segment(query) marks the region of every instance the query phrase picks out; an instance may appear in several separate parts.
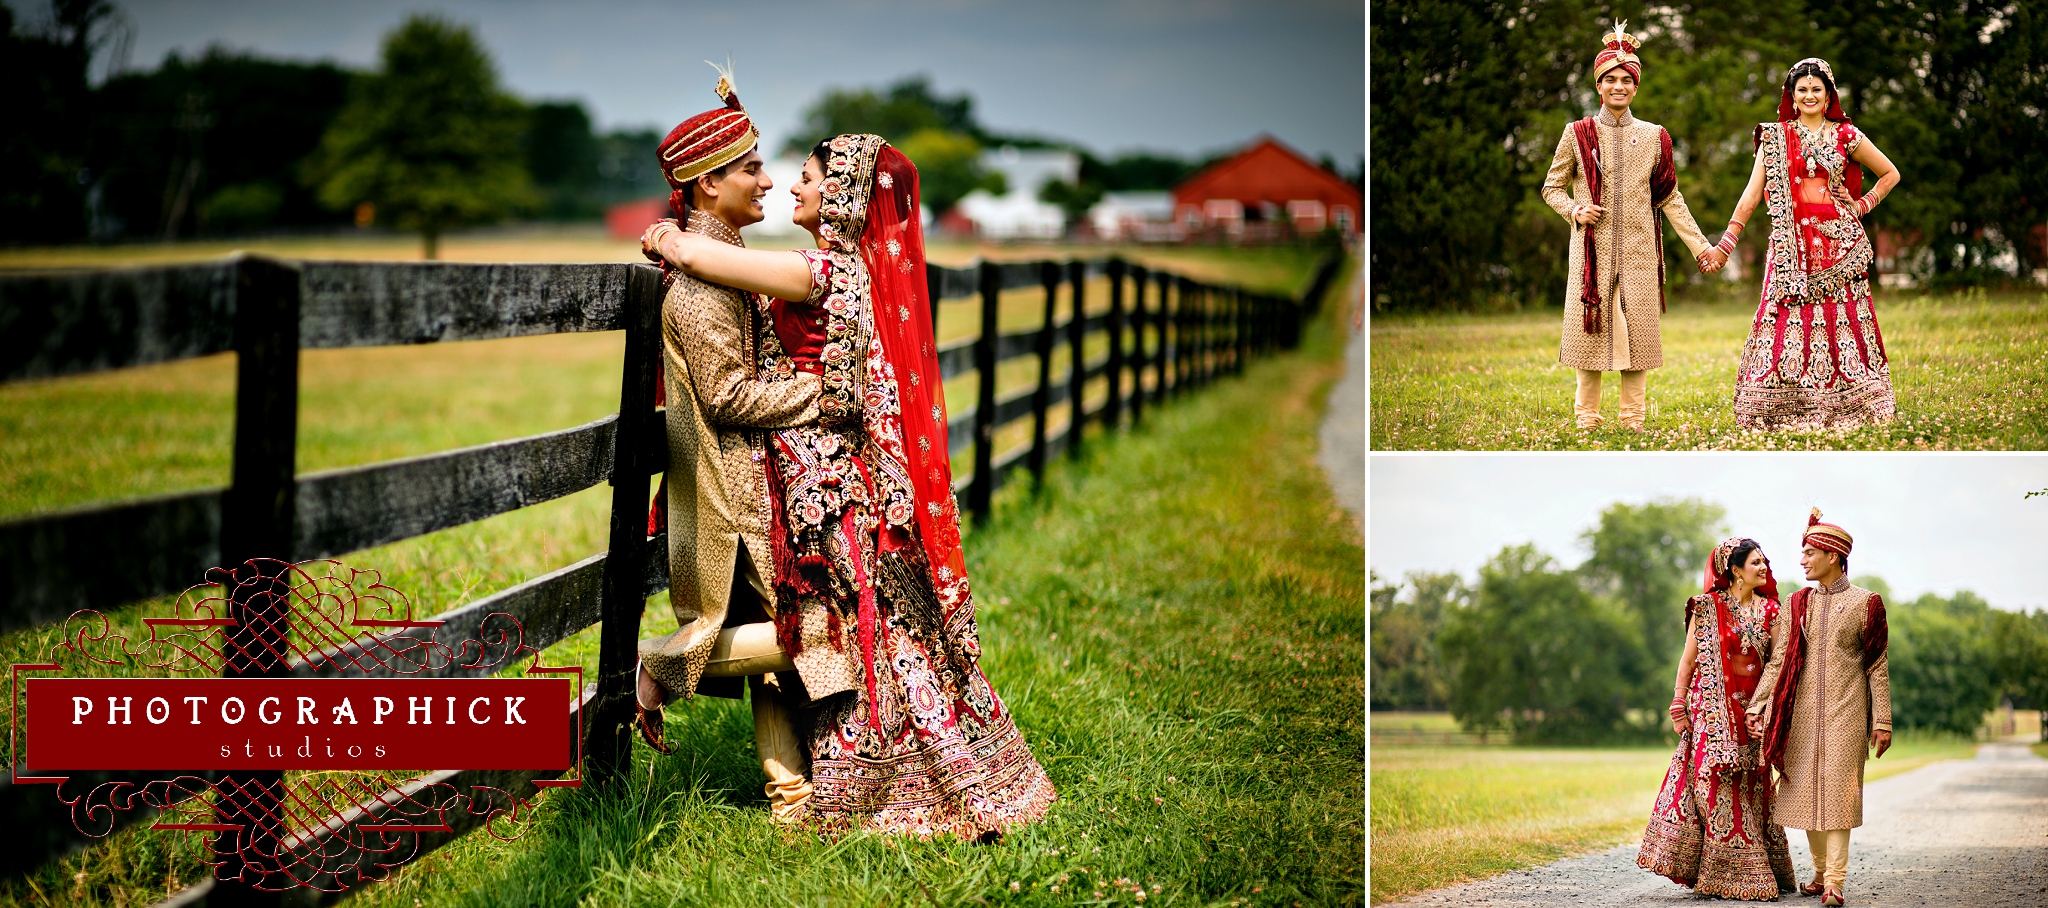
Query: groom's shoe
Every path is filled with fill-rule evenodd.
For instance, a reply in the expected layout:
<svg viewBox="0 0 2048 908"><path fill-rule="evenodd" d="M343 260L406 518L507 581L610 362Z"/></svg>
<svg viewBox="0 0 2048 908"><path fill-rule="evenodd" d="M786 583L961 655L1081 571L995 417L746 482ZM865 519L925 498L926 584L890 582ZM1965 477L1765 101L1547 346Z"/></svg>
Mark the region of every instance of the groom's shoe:
<svg viewBox="0 0 2048 908"><path fill-rule="evenodd" d="M1799 890L1803 895L1810 896L1814 896L1821 895L1825 889L1825 885L1821 878L1817 877L1814 881L1802 885Z"/></svg>
<svg viewBox="0 0 2048 908"><path fill-rule="evenodd" d="M659 754L669 755L674 753L674 747L664 744L663 735L665 719L660 702L662 698L659 686L645 673L644 664L636 663L635 701L636 709L635 727L642 739ZM646 701L651 698L657 702L650 708Z"/></svg>
<svg viewBox="0 0 2048 908"><path fill-rule="evenodd" d="M1842 906L1847 903L1836 887L1830 886L1825 889L1822 904L1825 906Z"/></svg>

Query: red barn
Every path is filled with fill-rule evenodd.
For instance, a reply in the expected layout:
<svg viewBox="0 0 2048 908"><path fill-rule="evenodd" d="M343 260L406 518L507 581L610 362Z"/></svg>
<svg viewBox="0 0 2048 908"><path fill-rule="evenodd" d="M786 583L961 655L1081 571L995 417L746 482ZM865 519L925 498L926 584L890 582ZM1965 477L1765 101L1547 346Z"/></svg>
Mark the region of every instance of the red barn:
<svg viewBox="0 0 2048 908"><path fill-rule="evenodd" d="M1194 175L1173 191L1176 221L1191 235L1215 232L1234 239L1276 239L1288 234L1314 234L1332 226L1350 237L1360 230L1363 194L1354 185L1269 136L1263 136L1249 148Z"/></svg>

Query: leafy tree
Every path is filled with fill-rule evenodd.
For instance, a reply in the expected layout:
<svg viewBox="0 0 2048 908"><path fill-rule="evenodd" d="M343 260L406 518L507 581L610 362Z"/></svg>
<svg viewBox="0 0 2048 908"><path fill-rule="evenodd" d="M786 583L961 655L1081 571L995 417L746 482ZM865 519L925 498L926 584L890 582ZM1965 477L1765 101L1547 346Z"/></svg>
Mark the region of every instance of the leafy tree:
<svg viewBox="0 0 2048 908"><path fill-rule="evenodd" d="M878 92L872 88L832 89L805 111L803 125L784 143L784 154L806 155L819 142L840 134L875 133L893 142L906 139L918 132L931 129L960 134L981 145L990 137L974 119L972 98L964 93L948 97L935 94L927 76L918 75L903 79Z"/></svg>
<svg viewBox="0 0 2048 908"><path fill-rule="evenodd" d="M2023 269L2048 267L2048 252L2028 237L2048 216L2048 108L2048 11L2039 4L1978 0L1865 1L1831 16L1843 35L1841 56L1833 61L1842 81L1853 87L1851 113L1902 171L1902 189L1872 213L1872 224L1897 230L1928 250L1929 277L1936 286L1976 282L2003 276L1990 265L1999 254L2016 253Z"/></svg>
<svg viewBox="0 0 2048 908"><path fill-rule="evenodd" d="M35 33L19 32L12 9L0 3L0 84L7 86L0 98L0 116L7 124L0 132L0 242L64 242L82 237L87 231L87 197L95 176L87 167L88 130L92 115L92 93L87 76L95 54L122 38L125 23L116 7L105 0L54 0L49 26Z"/></svg>
<svg viewBox="0 0 2048 908"><path fill-rule="evenodd" d="M1683 602L1698 591L1705 563L1724 533L1725 508L1696 498L1676 499L1665 498L1639 505L1616 503L1602 511L1599 525L1582 533L1593 554L1580 570L1594 588L1612 597L1635 616L1648 651L1660 664L1675 665L1684 631Z"/></svg>
<svg viewBox="0 0 2048 908"><path fill-rule="evenodd" d="M1068 230L1072 230L1104 195L1104 189L1099 185L1084 179L1071 183L1061 180L1049 180L1040 189L1039 200L1059 207L1063 212Z"/></svg>
<svg viewBox="0 0 2048 908"><path fill-rule="evenodd" d="M593 192L602 180L599 171L599 143L592 131L590 117L579 101L536 103L529 108L524 146L529 173L544 199L542 213L553 219L571 219L601 215L601 205ZM644 154L650 160L653 156L651 142Z"/></svg>
<svg viewBox="0 0 2048 908"><path fill-rule="evenodd" d="M1596 740L1624 732L1630 708L1653 661L1643 646L1636 616L1590 594L1573 575L1558 568L1553 560L1526 544L1504 548L1480 570L1480 583L1470 606L1450 609L1437 642L1452 676L1450 711L1467 728L1509 727L1523 741Z"/></svg>
<svg viewBox="0 0 2048 908"><path fill-rule="evenodd" d="M979 163L981 146L967 133L933 128L917 130L901 141L892 143L917 165L921 200L935 214L942 214L953 207L965 195L980 187L998 195L1005 190L1004 179L1000 173L984 170Z"/></svg>
<svg viewBox="0 0 2048 908"><path fill-rule="evenodd" d="M1991 613L1990 642L2003 697L2009 697L2017 708L2048 709L2048 610L2037 610L2031 614L1999 610Z"/></svg>
<svg viewBox="0 0 2048 908"><path fill-rule="evenodd" d="M530 207L535 200L523 155L518 153L525 130L525 107L502 90L486 52L470 30L435 16L413 15L383 40L380 71L357 80L348 103L329 128L307 172L324 203L338 210L367 202L405 228L421 232L425 258L436 258L440 233L455 226L494 221Z"/></svg>
<svg viewBox="0 0 2048 908"><path fill-rule="evenodd" d="M1449 705L1450 683L1436 639L1449 610L1469 605L1473 593L1456 573L1409 573L1405 586L1412 594L1402 598L1403 584L1383 584L1375 573L1372 577L1370 654L1372 663L1371 709L1380 710L1443 710Z"/></svg>
<svg viewBox="0 0 2048 908"><path fill-rule="evenodd" d="M1981 724L1985 712L1993 707L2001 688L1996 654L1988 637L1995 623L1987 602L1965 590L1948 599L1930 593L1908 603L1888 604L1889 666L1894 724L1900 726L1970 734Z"/></svg>

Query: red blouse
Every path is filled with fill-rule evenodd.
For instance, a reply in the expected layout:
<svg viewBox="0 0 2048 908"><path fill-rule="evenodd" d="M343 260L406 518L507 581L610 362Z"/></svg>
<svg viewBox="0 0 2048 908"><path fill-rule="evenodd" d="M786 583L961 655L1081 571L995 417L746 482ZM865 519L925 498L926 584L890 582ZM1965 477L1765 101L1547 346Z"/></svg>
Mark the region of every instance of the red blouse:
<svg viewBox="0 0 2048 908"><path fill-rule="evenodd" d="M768 306L774 332L796 369L814 374L822 374L821 354L826 338L825 313L821 303L832 269L830 258L822 250L797 250L803 256L812 274L809 295L802 301L771 299Z"/></svg>

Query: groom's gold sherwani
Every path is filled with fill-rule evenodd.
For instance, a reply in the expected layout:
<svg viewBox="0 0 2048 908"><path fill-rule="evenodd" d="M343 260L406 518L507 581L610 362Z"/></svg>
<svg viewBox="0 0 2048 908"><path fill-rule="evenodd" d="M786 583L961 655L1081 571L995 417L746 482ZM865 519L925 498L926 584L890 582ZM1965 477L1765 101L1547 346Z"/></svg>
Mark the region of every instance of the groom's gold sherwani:
<svg viewBox="0 0 2048 908"><path fill-rule="evenodd" d="M1814 587L1808 602L1804 629L1805 650L1794 693L1784 753L1784 768L1773 817L1781 826L1807 830L1842 830L1861 826L1863 774L1871 731L1892 729L1887 655L1879 655L1867 671L1864 666L1864 634L1873 592L1840 578L1828 587ZM1781 609L1773 633L1773 656L1757 682L1759 692L1775 690L1792 633L1791 608ZM1761 695L1748 712L1766 719L1772 698Z"/></svg>

